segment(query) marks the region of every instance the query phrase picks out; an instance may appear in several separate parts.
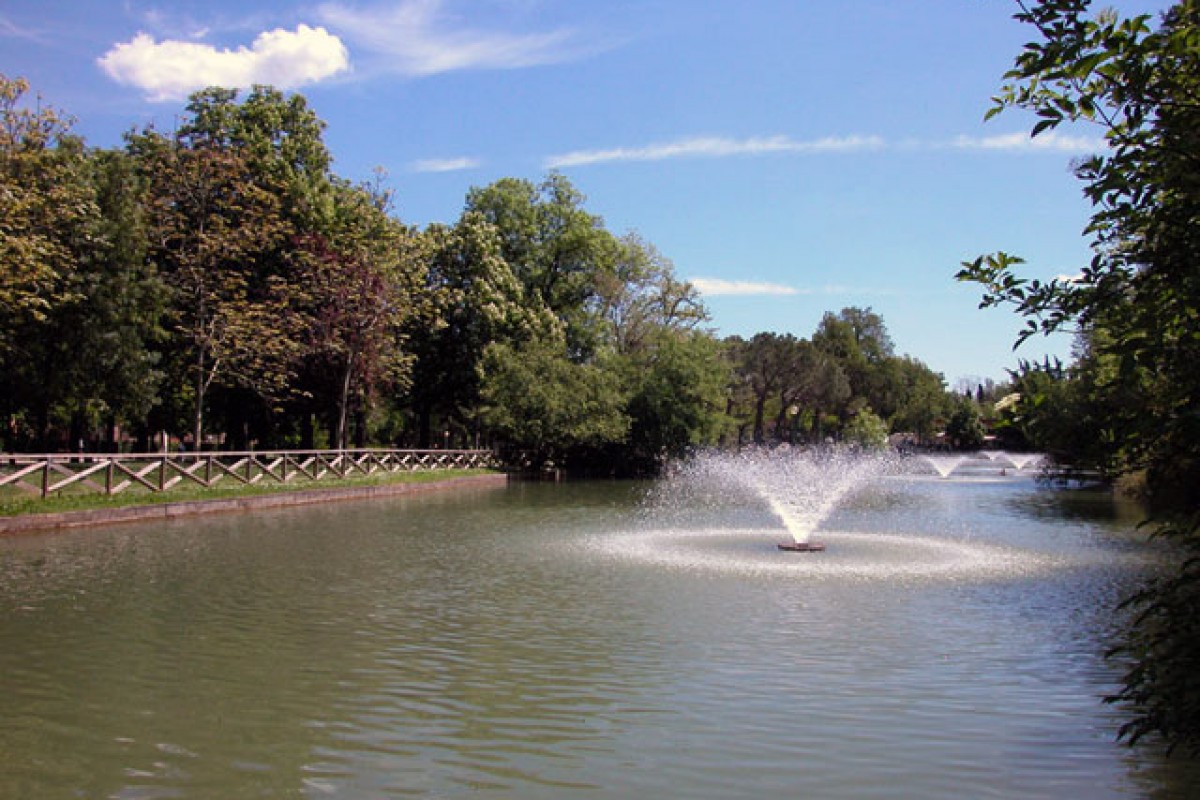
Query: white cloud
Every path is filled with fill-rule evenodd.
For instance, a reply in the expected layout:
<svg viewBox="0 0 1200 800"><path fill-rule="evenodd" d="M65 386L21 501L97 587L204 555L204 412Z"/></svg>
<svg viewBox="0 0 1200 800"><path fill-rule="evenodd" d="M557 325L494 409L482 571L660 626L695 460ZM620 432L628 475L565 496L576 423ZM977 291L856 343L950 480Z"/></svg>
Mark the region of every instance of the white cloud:
<svg viewBox="0 0 1200 800"><path fill-rule="evenodd" d="M958 149L970 150L999 151L1052 152L1081 155L1090 154L1103 150L1106 146L1102 138L1064 134L1057 131L1050 131L1035 137L1023 132L981 137L960 136L953 140L951 146Z"/></svg>
<svg viewBox="0 0 1200 800"><path fill-rule="evenodd" d="M787 295L801 294L798 290L789 286L762 282L732 281L716 278L701 278L691 278L689 282L706 297L725 296Z"/></svg>
<svg viewBox="0 0 1200 800"><path fill-rule="evenodd" d="M148 34L140 33L129 42L116 45L97 61L100 66L114 81L144 89L150 101L180 100L193 91L209 86L244 88L257 83L288 89L315 82L349 69L348 51L339 38L320 27L311 27L301 24L293 31L277 29L260 33L249 48L220 49L208 44L170 40L157 41Z"/></svg>
<svg viewBox="0 0 1200 800"><path fill-rule="evenodd" d="M478 167L483 163L480 159L469 157L456 157L458 158L435 159L424 159L415 161L410 164L410 169L415 172L430 173L448 172L466 170Z"/></svg>
<svg viewBox="0 0 1200 800"><path fill-rule="evenodd" d="M347 36L351 41L373 52L387 63L387 68L409 76L425 76L465 69L511 69L563 62L578 57L585 49L576 43L575 33L568 29L522 34L457 27L442 12L443 0L403 0L398 3L365 9L352 8L338 3L327 3L319 7L317 13L325 24Z"/></svg>
<svg viewBox="0 0 1200 800"><path fill-rule="evenodd" d="M30 30L21 27L12 22L4 16L0 16L0 37L26 39L31 41L42 42L42 37Z"/></svg>
<svg viewBox="0 0 1200 800"><path fill-rule="evenodd" d="M610 162L653 161L693 157L711 157L750 156L777 153L820 153L857 152L882 149L885 145L884 140L876 136L827 137L813 140L799 140L782 135L736 139L722 137L694 137L640 147L574 151L545 159L545 166L550 169Z"/></svg>

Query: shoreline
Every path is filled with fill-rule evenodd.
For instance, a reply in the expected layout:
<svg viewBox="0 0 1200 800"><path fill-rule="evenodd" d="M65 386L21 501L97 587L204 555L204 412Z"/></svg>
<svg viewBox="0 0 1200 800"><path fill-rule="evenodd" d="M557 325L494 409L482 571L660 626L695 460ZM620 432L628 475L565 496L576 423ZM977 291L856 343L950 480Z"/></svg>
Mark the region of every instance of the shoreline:
<svg viewBox="0 0 1200 800"><path fill-rule="evenodd" d="M418 483L399 483L370 486L314 489L241 497L161 503L113 508L26 514L0 518L0 536L42 533L113 524L171 520L183 517L223 513L246 512L257 510L440 491L467 486L505 484L510 478L504 473L457 477Z"/></svg>

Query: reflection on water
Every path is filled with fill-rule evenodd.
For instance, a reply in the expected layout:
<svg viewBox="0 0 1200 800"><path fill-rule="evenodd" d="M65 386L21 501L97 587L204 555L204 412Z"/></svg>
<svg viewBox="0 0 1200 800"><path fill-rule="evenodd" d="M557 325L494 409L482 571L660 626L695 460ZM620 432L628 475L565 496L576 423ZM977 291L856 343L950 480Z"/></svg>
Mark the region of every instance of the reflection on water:
<svg viewBox="0 0 1200 800"><path fill-rule="evenodd" d="M826 524L827 554L784 554L774 548L783 533L751 497L716 498L704 508L659 513L640 504L647 487L634 484L517 484L508 487L0 541L0 797L680 797L1097 797L1187 796L1197 776L1193 765L1114 745L1115 713L1098 699L1114 689L1115 669L1100 656L1117 624L1111 607L1161 557L1117 519L1054 511L1056 500L1027 480L988 483L883 479L853 496Z"/></svg>

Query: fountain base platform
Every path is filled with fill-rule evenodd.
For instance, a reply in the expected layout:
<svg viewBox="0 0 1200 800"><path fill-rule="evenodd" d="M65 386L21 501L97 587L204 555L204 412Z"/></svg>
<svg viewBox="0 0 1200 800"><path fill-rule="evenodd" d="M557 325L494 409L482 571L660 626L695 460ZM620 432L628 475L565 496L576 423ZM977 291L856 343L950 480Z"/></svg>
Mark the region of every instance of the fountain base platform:
<svg viewBox="0 0 1200 800"><path fill-rule="evenodd" d="M777 545L779 550L791 552L820 552L826 549L825 543L819 542L784 542Z"/></svg>

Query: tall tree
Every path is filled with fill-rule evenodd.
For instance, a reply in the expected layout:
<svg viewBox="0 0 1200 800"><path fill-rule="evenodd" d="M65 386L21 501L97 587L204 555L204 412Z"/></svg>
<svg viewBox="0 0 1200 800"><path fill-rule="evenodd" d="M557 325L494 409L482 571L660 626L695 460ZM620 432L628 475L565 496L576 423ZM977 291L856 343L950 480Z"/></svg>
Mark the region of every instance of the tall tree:
<svg viewBox="0 0 1200 800"><path fill-rule="evenodd" d="M709 314L694 286L676 277L673 264L652 245L635 234L629 234L619 239L617 255L611 269L599 272L595 277L595 294L593 302L597 315L606 329L605 338L619 354L633 354L649 346L659 330L691 330L709 320Z"/></svg>
<svg viewBox="0 0 1200 800"><path fill-rule="evenodd" d="M483 351L492 343L517 343L560 332L558 321L546 307L528 302L523 288L502 255L499 230L478 212L466 211L454 226L433 225L425 232L431 249L427 282L433 316L414 318L413 344L416 361L410 397L417 413L418 446L429 447L435 416L448 429L473 427L476 432Z"/></svg>
<svg viewBox="0 0 1200 800"><path fill-rule="evenodd" d="M6 418L6 439L34 439L41 449L47 447L54 409L70 394L73 406L79 406L81 393L59 356L75 354L77 327L62 324L71 309L81 309L87 282L80 264L91 257L101 221L88 158L82 140L70 133L71 119L50 107L26 107L27 81L0 76L0 265L0 368L5 376L0 408Z"/></svg>
<svg viewBox="0 0 1200 800"><path fill-rule="evenodd" d="M197 443L203 443L205 401L212 384L219 379L232 386L245 386L267 397L279 398L286 392L296 354L290 298L284 278L271 272L270 264L293 232L280 215L280 191L253 171L241 151L204 145L195 148L148 133L130 143L143 161L149 181L150 256L172 292L172 331L178 352L184 354L192 391L192 435Z"/></svg>
<svg viewBox="0 0 1200 800"><path fill-rule="evenodd" d="M414 360L407 347L407 325L424 302L423 291L428 258L424 239L388 215L390 195L371 187L354 187L340 182L333 187L337 224L329 227L329 236L311 236L302 240L306 269L308 336L308 355L337 375L334 391L336 410L333 440L339 448L347 447L349 413L353 403L368 404L376 389L384 385L405 386Z"/></svg>
<svg viewBox="0 0 1200 800"><path fill-rule="evenodd" d="M577 363L567 358L560 339L544 337L516 346L500 343L489 346L485 355L482 392L485 422L531 467L564 466L573 450L599 448L621 442L625 439L630 424L625 409L627 400L618 372L600 363Z"/></svg>

